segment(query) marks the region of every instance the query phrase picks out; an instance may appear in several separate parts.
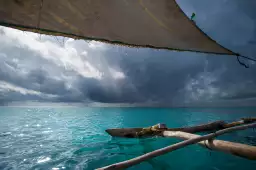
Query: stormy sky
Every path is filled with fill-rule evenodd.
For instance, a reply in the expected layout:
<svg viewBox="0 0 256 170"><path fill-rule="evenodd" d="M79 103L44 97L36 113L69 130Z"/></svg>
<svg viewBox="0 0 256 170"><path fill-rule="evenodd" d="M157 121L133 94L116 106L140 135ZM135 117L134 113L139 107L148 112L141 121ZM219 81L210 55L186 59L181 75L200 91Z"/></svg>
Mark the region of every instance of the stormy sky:
<svg viewBox="0 0 256 170"><path fill-rule="evenodd" d="M221 106L256 105L256 66L254 62L240 59L251 67L247 69L239 64L235 56L231 56L170 51L141 48L133 48L111 45L93 41L77 40L66 38L41 35L33 33L20 31L0 26L0 105L12 102L37 101L48 102L115 103L138 103L177 106L202 106L206 105ZM224 46L238 53L256 58L256 6L256 1L250 0L218 0L212 1L200 0L194 1L176 0L188 17L194 12L196 16L195 20L197 25L212 38Z"/></svg>

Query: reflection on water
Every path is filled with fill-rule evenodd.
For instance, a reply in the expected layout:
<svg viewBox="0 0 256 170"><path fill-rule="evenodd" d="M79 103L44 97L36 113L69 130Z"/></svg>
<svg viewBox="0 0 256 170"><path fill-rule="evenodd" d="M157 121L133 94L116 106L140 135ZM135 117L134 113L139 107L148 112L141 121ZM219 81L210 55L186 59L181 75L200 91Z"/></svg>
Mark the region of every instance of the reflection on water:
<svg viewBox="0 0 256 170"><path fill-rule="evenodd" d="M143 127L152 125L158 123L165 123L170 127L178 127L198 124L222 119L226 121L232 121L242 117L253 117L256 110L252 108L244 109L170 109L159 108L157 109L149 108L47 108L14 108L0 107L0 169L87 169L94 169L103 166L135 157L174 143L180 141L175 139L154 138L142 139L132 139L112 138L103 131L108 128L127 127ZM141 169L154 169L158 170L177 169L230 169L234 170L239 169L252 169L256 167L256 162L218 152L211 152L198 146L190 146L188 147L159 157L145 162L137 166L130 168L134 170ZM256 138L255 131L253 129L226 135L220 138L249 144L256 145Z"/></svg>
<svg viewBox="0 0 256 170"><path fill-rule="evenodd" d="M51 158L47 157L40 157L37 162L38 163L43 163L51 160Z"/></svg>

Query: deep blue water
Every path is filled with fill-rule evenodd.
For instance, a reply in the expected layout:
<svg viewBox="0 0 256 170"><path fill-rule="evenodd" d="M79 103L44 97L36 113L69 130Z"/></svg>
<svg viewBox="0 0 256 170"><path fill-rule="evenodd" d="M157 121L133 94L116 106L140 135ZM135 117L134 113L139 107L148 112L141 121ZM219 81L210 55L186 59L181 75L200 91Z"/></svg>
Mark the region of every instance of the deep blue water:
<svg viewBox="0 0 256 170"><path fill-rule="evenodd" d="M93 108L65 107L53 108L41 107L37 108L29 107L0 107L0 169L17 169L21 170L30 169L45 170L51 169L55 170L60 169L86 169L90 170L135 157L179 141L175 139L156 138L144 139L132 139L112 138L103 131L108 128L127 127L141 127L153 125L157 123L165 123L170 127L176 127L194 125L222 119L228 121L236 120L242 117L256 117L256 108L203 109L179 109L157 108ZM245 170L256 169L256 162L216 151L210 151L197 145L193 145L159 157L131 168L131 170L173 170L196 170L200 169L207 170ZM219 139L223 139L256 145L256 131L251 129L226 135Z"/></svg>

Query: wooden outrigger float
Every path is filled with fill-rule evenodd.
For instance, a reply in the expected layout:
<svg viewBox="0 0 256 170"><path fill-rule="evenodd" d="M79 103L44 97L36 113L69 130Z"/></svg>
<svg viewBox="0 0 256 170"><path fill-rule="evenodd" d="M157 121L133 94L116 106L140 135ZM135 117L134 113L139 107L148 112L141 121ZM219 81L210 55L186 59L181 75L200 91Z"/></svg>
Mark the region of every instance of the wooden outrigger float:
<svg viewBox="0 0 256 170"><path fill-rule="evenodd" d="M124 169L140 163L144 161L167 153L187 146L193 144L198 144L209 149L214 150L220 151L252 160L256 160L256 146L252 146L238 143L213 139L216 137L224 134L229 133L240 130L244 130L250 128L256 128L256 118L243 118L240 120L235 122L227 123L223 121L217 121L205 124L190 127L176 128L168 128L162 124L158 124L150 127L144 128L129 128L111 129L107 129L106 132L110 135L114 137L139 138L152 137L156 136L172 138L176 138L184 140L184 141L159 149L138 157L125 161L104 167L97 170L111 170ZM212 132L203 136L196 134L192 134L200 132Z"/></svg>

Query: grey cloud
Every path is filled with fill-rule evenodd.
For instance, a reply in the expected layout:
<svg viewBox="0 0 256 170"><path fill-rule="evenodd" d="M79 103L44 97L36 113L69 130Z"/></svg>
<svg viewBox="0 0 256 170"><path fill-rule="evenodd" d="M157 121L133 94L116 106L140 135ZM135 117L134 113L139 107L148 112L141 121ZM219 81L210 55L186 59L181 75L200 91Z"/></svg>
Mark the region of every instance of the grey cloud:
<svg viewBox="0 0 256 170"><path fill-rule="evenodd" d="M7 82L18 85L25 88L35 90L40 90L47 93L54 94L63 93L63 91L58 91L58 89L63 89L63 82L55 80L51 77L50 77L49 73L45 71L46 70L40 68L41 65L46 66L44 65L49 66L50 62L49 64L46 60L43 63L42 58L36 56L37 60L31 61L29 56L33 55L33 52L28 51L27 53L17 49L12 49L23 56L19 57L14 54L13 56L12 53L6 53L9 54L5 57L1 57L0 75L1 79ZM51 92L49 88L55 87L53 86L59 87L55 90ZM51 65L52 67L56 67L57 66Z"/></svg>
<svg viewBox="0 0 256 170"><path fill-rule="evenodd" d="M222 97L223 90L226 94L232 84L237 84L245 78L253 82L250 88L255 84L254 72L255 66L248 69L242 68L232 56L218 56L190 53L183 53L164 51L145 49L139 50L122 47L119 51L114 51L108 50L104 56L98 56L98 61L104 61L99 64L104 65L101 69L105 74L101 80L93 78L86 78L72 71L68 71L61 67L56 66L55 64L38 56L35 57L41 62L34 61L31 68L26 68L29 72L25 75L19 74L20 64L13 60L12 55L8 55L5 59L9 59L4 62L16 69L11 69L5 65L1 65L1 79L22 87L38 91L49 94L56 94L60 97L53 99L49 101L75 102L90 102L90 101L111 103L128 102L126 103L147 102L157 102L172 105L181 104L193 94L197 95L197 101L209 99L223 99L228 100L232 98ZM210 72L212 76L216 77L216 81L210 82L210 84L206 84L218 89L218 93L214 94L213 98L205 98L204 95L200 94L200 90L207 90L204 84L199 84L192 89L188 94L184 89L189 81L193 79L197 80L203 72ZM125 75L125 79L116 81L111 78L108 67L119 68ZM67 89L65 80L61 78L61 74L72 77L72 89ZM234 90L229 92L231 95L236 93L236 86L232 86ZM27 58L23 54L23 61L20 57L19 60L24 62ZM54 79L53 76L60 77L60 80ZM15 96L16 100L23 98ZM30 99L33 97L28 96L25 98ZM32 66L36 63L40 66ZM5 69L5 75L2 73ZM31 57L27 56L30 61ZM209 95L206 91L205 95ZM21 52L19 48L17 51Z"/></svg>
<svg viewBox="0 0 256 170"><path fill-rule="evenodd" d="M74 57L80 57L82 62L87 63L102 74L101 78L83 76L76 69L66 69L65 65L56 63L52 60L44 58L41 53L34 51L27 47L22 46L17 43L0 45L0 80L5 81L14 85L31 90L39 91L43 94L49 94L56 95L56 98L51 98L46 96L24 95L12 91L10 92L0 93L0 99L2 102L16 100L35 100L65 102L92 102L115 103L145 103L149 102L163 104L171 106L194 105L217 105L234 105L249 102L251 105L256 98L256 76L255 78L256 69L255 64L242 59L246 63L250 65L250 69L246 69L238 63L235 56L230 56L203 54L184 52L175 52L163 50L143 49L131 48L101 44L96 48L94 42L90 42L82 40L76 41L60 38L57 41L55 37L43 36L38 41L45 43L52 43L56 44L61 48L67 47L75 53ZM213 38L225 46L235 51L252 57L256 56L256 44L252 43L256 38L255 28L256 14L252 7L255 2L235 1L230 0L206 1L191 1L178 0L179 3L188 16L194 11L196 14L196 24ZM113 77L113 70L123 73L124 77L119 79ZM2 36L5 33L1 31ZM91 43L95 47L90 46ZM89 69L85 67L82 69Z"/></svg>

